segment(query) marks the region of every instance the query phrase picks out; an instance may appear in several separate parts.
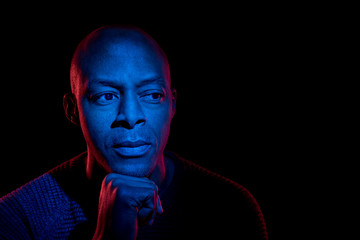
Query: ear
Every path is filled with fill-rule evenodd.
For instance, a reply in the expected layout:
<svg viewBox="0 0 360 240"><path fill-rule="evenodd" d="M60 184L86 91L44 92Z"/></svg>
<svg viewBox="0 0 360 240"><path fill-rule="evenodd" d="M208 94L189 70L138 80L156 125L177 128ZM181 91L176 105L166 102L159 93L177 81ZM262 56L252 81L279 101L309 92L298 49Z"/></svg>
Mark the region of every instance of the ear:
<svg viewBox="0 0 360 240"><path fill-rule="evenodd" d="M71 93L66 93L63 98L63 105L65 113L66 116L69 121L76 125L79 125L78 110L75 96Z"/></svg>
<svg viewBox="0 0 360 240"><path fill-rule="evenodd" d="M177 93L176 89L172 88L171 91L172 89L171 93L172 91L172 118L174 117L176 110Z"/></svg>

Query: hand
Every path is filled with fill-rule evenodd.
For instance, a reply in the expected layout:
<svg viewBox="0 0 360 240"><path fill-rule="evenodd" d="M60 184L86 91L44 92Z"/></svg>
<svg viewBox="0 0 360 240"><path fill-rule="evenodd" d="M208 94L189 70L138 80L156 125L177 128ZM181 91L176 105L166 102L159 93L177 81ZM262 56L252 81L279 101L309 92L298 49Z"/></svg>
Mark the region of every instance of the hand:
<svg viewBox="0 0 360 240"><path fill-rule="evenodd" d="M97 227L93 239L136 239L138 220L140 225L150 224L151 225L154 221L156 214L161 214L163 211L158 193L158 188L155 183L148 179L122 175L114 173L110 173L103 179L99 200L99 205Z"/></svg>

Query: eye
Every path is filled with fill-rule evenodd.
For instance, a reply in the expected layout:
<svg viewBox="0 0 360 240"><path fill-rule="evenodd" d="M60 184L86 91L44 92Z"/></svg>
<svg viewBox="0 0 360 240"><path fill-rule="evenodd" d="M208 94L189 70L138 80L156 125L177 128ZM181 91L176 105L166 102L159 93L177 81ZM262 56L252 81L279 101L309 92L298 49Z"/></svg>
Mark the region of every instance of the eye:
<svg viewBox="0 0 360 240"><path fill-rule="evenodd" d="M141 97L145 102L149 103L153 103L155 104L163 102L165 95L164 93L160 92L150 92L145 94Z"/></svg>
<svg viewBox="0 0 360 240"><path fill-rule="evenodd" d="M105 100L110 101L108 100L113 100L114 99L114 95L110 93L107 93L103 95L105 99Z"/></svg>
<svg viewBox="0 0 360 240"><path fill-rule="evenodd" d="M98 104L103 105L105 105L110 104L119 99L119 96L115 95L117 94L109 93L102 93L104 94L100 94L93 97L93 101Z"/></svg>
<svg viewBox="0 0 360 240"><path fill-rule="evenodd" d="M149 97L151 97L151 99L156 100L162 97L162 94L158 93L152 93L152 95L151 93Z"/></svg>

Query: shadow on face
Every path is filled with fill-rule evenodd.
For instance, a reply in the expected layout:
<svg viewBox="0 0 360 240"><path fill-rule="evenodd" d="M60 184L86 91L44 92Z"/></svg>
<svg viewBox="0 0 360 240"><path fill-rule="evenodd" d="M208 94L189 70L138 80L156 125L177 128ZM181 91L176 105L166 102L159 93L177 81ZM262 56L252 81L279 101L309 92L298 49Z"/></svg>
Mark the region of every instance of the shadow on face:
<svg viewBox="0 0 360 240"><path fill-rule="evenodd" d="M154 40L144 32L136 28L112 26L98 29L87 36L79 45L74 55L71 67L71 80L73 95L72 101L67 101L77 107L68 107L68 109L77 109L71 113L76 114L86 141L89 155L98 161L107 171L134 176L149 176L163 159L163 154L169 134L171 120L175 112L175 92L171 87L170 72L166 56Z"/></svg>

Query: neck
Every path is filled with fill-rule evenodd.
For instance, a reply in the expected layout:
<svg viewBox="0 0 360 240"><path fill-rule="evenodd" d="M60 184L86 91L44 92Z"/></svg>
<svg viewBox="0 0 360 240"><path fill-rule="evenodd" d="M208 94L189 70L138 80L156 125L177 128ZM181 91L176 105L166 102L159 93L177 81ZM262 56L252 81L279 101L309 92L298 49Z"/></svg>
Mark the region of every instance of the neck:
<svg viewBox="0 0 360 240"><path fill-rule="evenodd" d="M164 158L162 154L158 160L157 159L157 164L156 164L154 169L148 177L151 180L159 187L162 185L165 179L166 173L166 169L164 161Z"/></svg>
<svg viewBox="0 0 360 240"><path fill-rule="evenodd" d="M88 151L88 155L86 161L86 175L89 182L94 183L97 185L101 185L102 182L105 177L109 172L97 162L94 156Z"/></svg>

